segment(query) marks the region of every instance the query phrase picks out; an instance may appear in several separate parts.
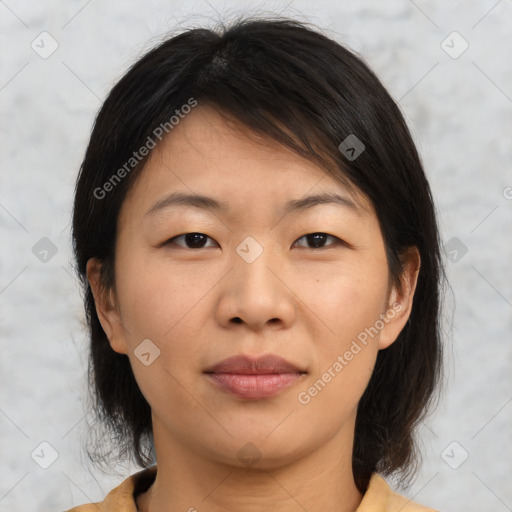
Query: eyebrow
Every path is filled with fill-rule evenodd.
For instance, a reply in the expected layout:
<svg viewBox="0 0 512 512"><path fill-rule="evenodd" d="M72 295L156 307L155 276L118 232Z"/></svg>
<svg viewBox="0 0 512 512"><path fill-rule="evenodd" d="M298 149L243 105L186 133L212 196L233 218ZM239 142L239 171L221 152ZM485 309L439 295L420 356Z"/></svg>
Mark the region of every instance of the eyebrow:
<svg viewBox="0 0 512 512"><path fill-rule="evenodd" d="M165 209L175 207L193 207L212 211L225 212L229 211L229 203L225 201L220 201L210 197L198 194L192 194L180 192L173 192L158 200L145 214L145 216L151 216ZM335 192L327 192L318 194L306 196L302 198L288 201L283 208L283 214L296 213L300 212L321 204L332 204L351 209L359 215L361 212L361 208L354 201Z"/></svg>

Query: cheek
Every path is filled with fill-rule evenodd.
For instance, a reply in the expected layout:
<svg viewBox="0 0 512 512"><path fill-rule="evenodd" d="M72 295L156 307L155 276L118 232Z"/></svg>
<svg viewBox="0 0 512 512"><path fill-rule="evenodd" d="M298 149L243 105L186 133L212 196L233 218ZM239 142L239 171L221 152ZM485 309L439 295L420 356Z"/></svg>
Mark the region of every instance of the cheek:
<svg viewBox="0 0 512 512"><path fill-rule="evenodd" d="M189 265L185 267L177 264L171 264L163 258L148 257L144 252L135 250L124 253L130 254L130 258L119 256L119 293L123 298L122 318L128 332L140 337L152 338L163 341L190 324L190 319L201 298L211 289L216 279L211 272L208 276L203 272L198 272L199 267Z"/></svg>
<svg viewBox="0 0 512 512"><path fill-rule="evenodd" d="M347 345L343 350L335 351L327 357L319 372L311 376L302 388L298 390L296 398L300 414L307 418L313 418L319 429L324 430L324 435L334 435L343 423L356 414L357 406L369 382L375 363L378 351L375 344L356 343Z"/></svg>
<svg viewBox="0 0 512 512"><path fill-rule="evenodd" d="M386 299L388 274L386 263L374 261L373 266L361 260L332 268L322 276L312 274L308 277L304 272L296 287L305 303L318 318L325 327L321 336L329 339L328 347L342 348L345 343L356 337L361 331L375 324L384 305Z"/></svg>
<svg viewBox="0 0 512 512"><path fill-rule="evenodd" d="M201 345L190 340L199 340L203 324L197 316L200 309L200 300L213 285L195 273L184 272L175 266L157 264L135 250L129 253L131 258L119 258L119 294L123 299L121 316L129 352L130 361L138 386L153 410L159 415L165 415L171 405L186 414L192 414L197 404L190 397L186 390L191 384L187 380L200 360ZM139 347L146 346L143 352ZM148 358L142 355L149 353Z"/></svg>
<svg viewBox="0 0 512 512"><path fill-rule="evenodd" d="M205 348L199 341L204 338L205 314L211 317L211 309L205 312L208 303L209 293L225 272L221 269L204 273L199 266L172 264L162 258L148 258L147 253L135 249L131 251L124 251L124 255L130 254L130 258L119 255L119 296L123 297L122 310L122 321L132 367L140 389L152 407L157 407L161 403L168 404L172 402L185 411L194 406L181 386L190 387L190 379L200 371L200 366ZM150 365L146 366L137 358L141 344L147 338L156 346L149 344L150 350L158 355Z"/></svg>
<svg viewBox="0 0 512 512"><path fill-rule="evenodd" d="M312 309L318 316L324 328L317 332L318 339L315 345L315 356L316 362L310 377L297 395L297 402L308 409L308 414L313 413L326 420L331 415L341 421L355 408L367 385L372 373L377 355L379 334L375 326L380 324L379 320L387 292L387 267L385 262L376 262L371 266L364 264L355 264L341 271L332 272L330 279L315 279L315 286L309 286L310 290L309 299Z"/></svg>

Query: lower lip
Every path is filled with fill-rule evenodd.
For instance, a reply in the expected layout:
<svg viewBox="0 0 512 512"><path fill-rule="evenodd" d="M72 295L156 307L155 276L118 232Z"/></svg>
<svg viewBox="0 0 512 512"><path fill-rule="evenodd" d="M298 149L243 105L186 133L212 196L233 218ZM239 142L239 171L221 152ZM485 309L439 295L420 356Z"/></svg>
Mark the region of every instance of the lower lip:
<svg viewBox="0 0 512 512"><path fill-rule="evenodd" d="M207 374L211 381L223 390L233 395L243 398L256 399L274 396L300 379L303 374L295 373L271 374L238 374L214 373L212 374Z"/></svg>

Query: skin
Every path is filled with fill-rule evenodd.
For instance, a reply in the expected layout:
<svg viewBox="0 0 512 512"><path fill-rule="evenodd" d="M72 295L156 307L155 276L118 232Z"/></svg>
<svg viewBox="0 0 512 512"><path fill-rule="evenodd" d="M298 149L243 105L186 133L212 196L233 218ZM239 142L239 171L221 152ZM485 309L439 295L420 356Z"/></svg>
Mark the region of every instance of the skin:
<svg viewBox="0 0 512 512"><path fill-rule="evenodd" d="M104 290L99 284L100 260L89 259L86 272L95 297L98 316L114 351L128 355L139 387L151 406L158 471L154 484L136 499L141 512L161 512L173 510L243 511L354 511L363 497L354 484L351 461L357 405L370 379L378 352L393 343L409 318L420 262L415 247L404 255L403 290L390 288L383 238L373 207L361 194L351 193L321 168L271 140L264 139L206 106L197 106L152 152L145 168L124 201L119 217L115 267L116 289ZM247 400L226 394L211 384L202 371L222 359L239 354L257 355L273 353L308 371L295 384L269 399ZM389 311L394 303L396 313L353 359L307 404L299 403L298 394L309 389L350 347L353 340ZM146 217L145 212L157 201L171 191L195 192L230 202L229 212L223 213L190 207L170 208ZM359 211L332 204L318 205L304 211L283 216L280 211L286 201L325 191L335 191L358 202ZM160 355L147 367L133 353L142 340L149 339L160 349ZM248 263L235 250L250 235L264 250L253 263ZM261 458L251 467L237 456L250 441ZM206 235L195 248L178 235L201 232ZM327 233L318 246L304 236L312 233Z"/></svg>

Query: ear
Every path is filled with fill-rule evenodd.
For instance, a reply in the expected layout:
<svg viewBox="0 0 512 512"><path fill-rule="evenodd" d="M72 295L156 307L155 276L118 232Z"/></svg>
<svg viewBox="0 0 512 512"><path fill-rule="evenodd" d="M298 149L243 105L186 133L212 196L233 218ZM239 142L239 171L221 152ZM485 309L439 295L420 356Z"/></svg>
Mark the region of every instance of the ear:
<svg viewBox="0 0 512 512"><path fill-rule="evenodd" d="M389 294L387 308L383 315L384 325L380 333L379 342L379 349L384 349L390 346L396 339L408 321L412 308L414 294L421 263L421 259L417 247L413 246L407 249L400 257L404 269L401 278L402 288L400 292L394 285Z"/></svg>
<svg viewBox="0 0 512 512"><path fill-rule="evenodd" d="M119 313L115 303L113 289L107 290L101 281L101 261L95 257L88 260L86 268L87 276L94 298L97 315L113 350L119 353L125 354L128 352L124 335L124 331Z"/></svg>

